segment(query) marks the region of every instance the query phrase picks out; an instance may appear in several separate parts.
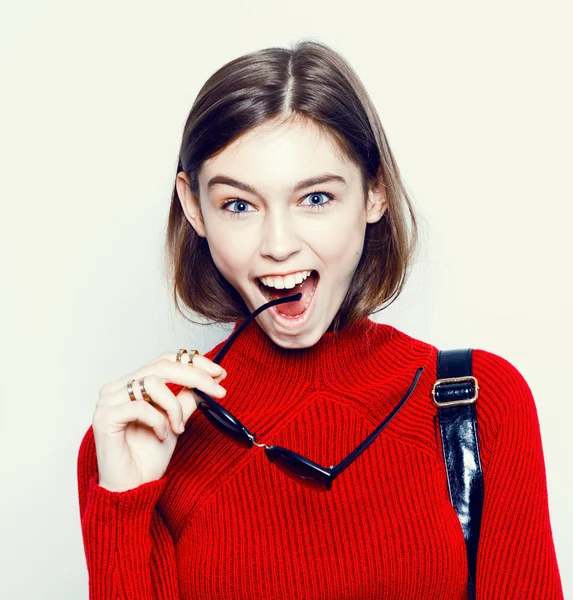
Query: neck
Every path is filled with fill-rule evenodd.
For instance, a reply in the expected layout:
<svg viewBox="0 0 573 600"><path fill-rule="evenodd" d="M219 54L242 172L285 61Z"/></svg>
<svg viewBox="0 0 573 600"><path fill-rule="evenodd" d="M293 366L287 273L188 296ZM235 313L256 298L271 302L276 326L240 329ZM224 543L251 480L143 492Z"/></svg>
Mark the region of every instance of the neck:
<svg viewBox="0 0 573 600"><path fill-rule="evenodd" d="M333 361L356 359L364 355L366 347L375 339L384 338L391 333L392 327L374 323L367 316L359 321L336 332L331 329L324 333L317 343L310 347L298 349L286 349L278 345L269 338L256 320L249 323L234 343L229 353L241 353L249 360L262 364L269 368L277 367L295 371L301 369L315 371L331 370ZM236 322L233 332L237 330L242 322Z"/></svg>

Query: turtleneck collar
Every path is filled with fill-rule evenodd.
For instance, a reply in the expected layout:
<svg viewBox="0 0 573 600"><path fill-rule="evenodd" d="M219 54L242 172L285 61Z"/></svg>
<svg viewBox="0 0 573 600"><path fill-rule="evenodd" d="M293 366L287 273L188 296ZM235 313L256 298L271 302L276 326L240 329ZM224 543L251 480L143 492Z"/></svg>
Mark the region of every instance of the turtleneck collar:
<svg viewBox="0 0 573 600"><path fill-rule="evenodd" d="M274 343L255 320L249 323L219 362L230 375L223 384L229 392L222 402L223 406L260 435L275 423L293 410L293 405L319 393L322 401L328 403L331 397L342 398L345 405L368 415L375 420L384 418L400 400L411 384L419 367L426 366L436 348L412 337L390 325L375 322L367 317L337 332L325 332L315 345L300 349L285 349ZM426 369L418 385L423 386L433 380L433 374ZM243 323L236 322L233 332ZM217 354L213 348L212 359Z"/></svg>
<svg viewBox="0 0 573 600"><path fill-rule="evenodd" d="M272 371L276 369L302 376L314 377L342 371L356 363L363 364L368 363L369 348L373 343L379 351L381 345L387 345L393 336L400 333L392 326L373 322L366 316L359 321L336 332L325 332L316 344L308 348L296 349L286 349L276 344L263 330L256 319L247 326L235 341L227 354L220 363L224 366L228 356L235 355L236 360L239 354L246 362L254 362ZM241 322L236 322L233 332L238 328Z"/></svg>

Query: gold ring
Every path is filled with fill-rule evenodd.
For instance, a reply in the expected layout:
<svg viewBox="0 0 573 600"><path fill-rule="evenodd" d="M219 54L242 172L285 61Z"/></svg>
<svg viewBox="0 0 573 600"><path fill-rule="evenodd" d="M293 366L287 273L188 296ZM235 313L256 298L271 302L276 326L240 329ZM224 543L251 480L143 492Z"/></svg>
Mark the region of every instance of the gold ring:
<svg viewBox="0 0 573 600"><path fill-rule="evenodd" d="M187 364L193 366L193 358L200 353L196 350L191 350L191 352L190 352L185 349L179 349L176 356L176 362L181 363L181 359L183 355L183 354L187 354Z"/></svg>
<svg viewBox="0 0 573 600"><path fill-rule="evenodd" d="M127 383L127 390L131 401L135 401L137 400L133 392L133 388L132 385L135 380L135 378Z"/></svg>
<svg viewBox="0 0 573 600"><path fill-rule="evenodd" d="M143 377L138 380L138 383L144 400L146 401L151 400L151 397L147 392L145 388L144 381L144 377Z"/></svg>

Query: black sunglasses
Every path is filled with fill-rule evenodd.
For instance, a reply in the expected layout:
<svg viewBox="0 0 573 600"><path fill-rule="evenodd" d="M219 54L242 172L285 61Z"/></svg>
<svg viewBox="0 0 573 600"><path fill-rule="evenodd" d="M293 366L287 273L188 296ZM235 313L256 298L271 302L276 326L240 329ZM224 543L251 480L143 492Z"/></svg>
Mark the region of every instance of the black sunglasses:
<svg viewBox="0 0 573 600"><path fill-rule="evenodd" d="M266 457L289 477L309 488L321 491L329 491L335 478L363 453L366 449L376 438L409 397L416 385L425 367L419 367L409 388L403 398L387 417L359 446L337 465L332 465L326 468L298 454L280 446L269 446L265 444L260 444L255 441L256 435L252 433L235 417L209 396L197 388L193 388L193 392L201 398L198 402L198 407L215 427L242 447L250 448L254 445L265 448ZM294 295L271 301L255 310L233 333L212 361L218 365L238 336L258 314L274 305L299 300L303 296L299 293Z"/></svg>

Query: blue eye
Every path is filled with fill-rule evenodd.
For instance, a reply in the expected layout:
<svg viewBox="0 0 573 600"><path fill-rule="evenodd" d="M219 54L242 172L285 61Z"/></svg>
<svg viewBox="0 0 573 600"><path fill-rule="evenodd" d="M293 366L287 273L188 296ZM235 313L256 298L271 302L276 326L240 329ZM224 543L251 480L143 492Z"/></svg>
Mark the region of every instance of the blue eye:
<svg viewBox="0 0 573 600"><path fill-rule="evenodd" d="M305 197L311 199L310 207L316 209L321 209L333 199L334 195L324 192L315 191L317 192L312 192ZM326 196L328 200L320 204L312 202L316 198L321 196Z"/></svg>
<svg viewBox="0 0 573 600"><path fill-rule="evenodd" d="M253 206L248 202L240 198L223 202L219 207L233 216L239 217L242 214L254 211L248 210L248 206ZM304 199L311 198L311 203L306 205L315 210L319 210L323 209L325 205L329 204L334 198L332 194L325 192L315 191L307 195ZM313 201L321 196L328 198L320 204ZM237 210L232 209L233 206Z"/></svg>
<svg viewBox="0 0 573 600"><path fill-rule="evenodd" d="M242 199L233 200L225 203L222 207L232 213L237 215L242 213L251 212L242 207L248 207L249 203ZM241 207L239 210L229 210L228 207L233 205L237 208Z"/></svg>

